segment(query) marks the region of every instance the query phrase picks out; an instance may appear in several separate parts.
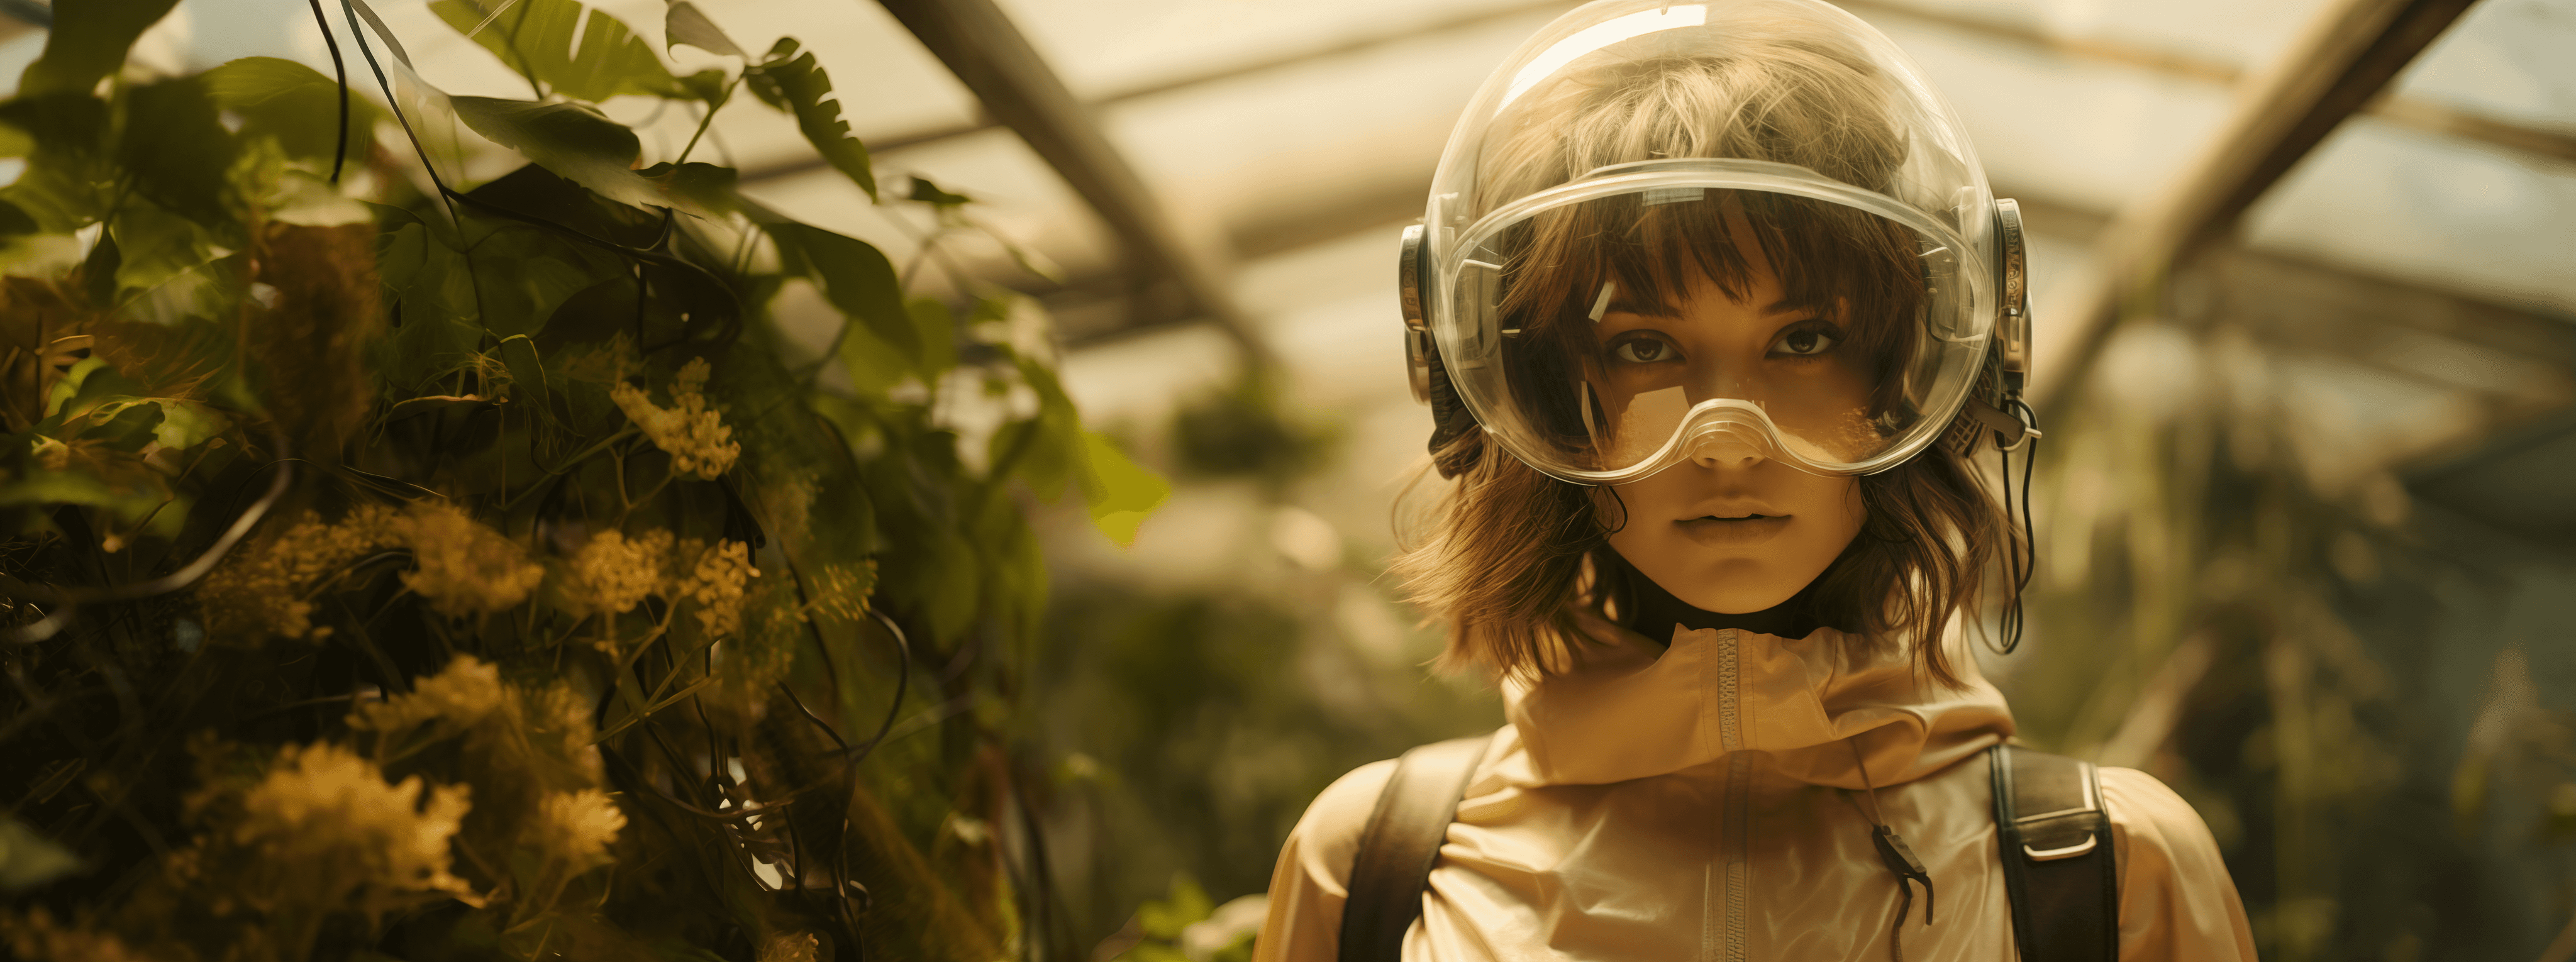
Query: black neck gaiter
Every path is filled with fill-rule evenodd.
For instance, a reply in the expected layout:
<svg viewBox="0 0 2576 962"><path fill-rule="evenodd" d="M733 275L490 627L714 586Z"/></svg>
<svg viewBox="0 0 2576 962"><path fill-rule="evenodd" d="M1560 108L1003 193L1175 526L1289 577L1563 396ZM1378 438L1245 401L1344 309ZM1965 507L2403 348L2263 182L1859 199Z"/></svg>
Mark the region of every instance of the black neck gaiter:
<svg viewBox="0 0 2576 962"><path fill-rule="evenodd" d="M1790 598L1770 608L1754 612L1735 614L1711 612L1687 604L1638 570L1615 551L1604 551L1615 570L1609 574L1617 580L1619 624L1661 645L1669 644L1675 625L1692 630L1729 628L1799 640L1826 625L1813 606L1816 585L1812 582Z"/></svg>

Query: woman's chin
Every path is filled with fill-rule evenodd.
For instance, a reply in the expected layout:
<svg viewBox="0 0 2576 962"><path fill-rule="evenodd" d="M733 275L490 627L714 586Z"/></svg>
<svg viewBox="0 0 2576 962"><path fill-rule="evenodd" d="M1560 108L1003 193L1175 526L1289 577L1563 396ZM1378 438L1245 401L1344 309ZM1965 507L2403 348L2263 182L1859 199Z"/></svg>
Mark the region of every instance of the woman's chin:
<svg viewBox="0 0 2576 962"><path fill-rule="evenodd" d="M1680 585L1669 584L1660 578L1655 579L1678 599L1700 610L1721 614L1747 614L1768 610L1787 601L1812 580L1813 575L1801 578L1775 564L1747 558L1729 558L1714 564L1702 565L1688 577L1676 579Z"/></svg>

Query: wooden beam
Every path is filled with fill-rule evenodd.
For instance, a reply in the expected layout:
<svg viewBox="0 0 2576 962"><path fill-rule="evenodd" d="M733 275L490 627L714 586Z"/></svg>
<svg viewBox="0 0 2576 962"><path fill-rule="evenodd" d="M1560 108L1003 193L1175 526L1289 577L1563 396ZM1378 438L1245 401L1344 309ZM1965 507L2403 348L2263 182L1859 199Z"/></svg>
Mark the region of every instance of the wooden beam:
<svg viewBox="0 0 2576 962"><path fill-rule="evenodd" d="M1180 75L1118 89L1089 102L1094 107L1118 104L1364 52L1409 41L1544 13L1560 13L1579 5L1578 0L1534 0L1491 9L1477 10L1380 34L1353 37L1251 59L1202 72ZM887 152L969 136L1001 125L987 112L969 121L907 131L867 139L871 152ZM800 174L827 167L820 159L800 156L782 163L744 170L741 180L749 181Z"/></svg>
<svg viewBox="0 0 2576 962"><path fill-rule="evenodd" d="M2097 243L2098 270L2062 318L2039 318L2032 401L2045 414L2054 414L2094 361L2124 305L2159 282L2173 263L2234 226L2240 215L2339 124L2377 97L2388 82L2468 7L2473 0L2338 0L2328 4L2279 60L2244 84L2231 117L2180 174L2160 191L2118 213Z"/></svg>
<svg viewBox="0 0 2576 962"><path fill-rule="evenodd" d="M1215 258L1190 244L1164 212L1160 202L1101 131L1087 107L1078 101L993 0L880 0L978 99L990 116L1019 135L1103 219L1145 284L1164 279L1176 283L1192 310L1217 322L1239 345L1256 370L1266 366L1268 353L1223 285Z"/></svg>
<svg viewBox="0 0 2576 962"><path fill-rule="evenodd" d="M2064 37L2005 19L1938 8L1918 0L1841 0L1840 5L1857 14L1910 20L1985 39L2043 51L2072 60L2117 65L2186 80L2231 87L2244 79L2244 71L2232 63L2107 39ZM2387 95L2368 102L2360 112L2395 125L2529 155L2558 164L2576 166L2576 134L2508 121L2419 99Z"/></svg>
<svg viewBox="0 0 2576 962"><path fill-rule="evenodd" d="M1859 15L1909 20L2082 62L2111 64L2184 80L2233 87L2245 72L2231 63L2105 39L2064 37L2002 18L1962 13L1913 0L1845 0L1839 5ZM1095 107L1118 104L1240 78L1541 13L1572 9L1572 0L1539 0L1469 13L1376 35L1351 38L1116 90L1090 101ZM2384 96L2366 105L2362 112L2392 124L2528 155L2556 164L2576 166L2576 135L2484 115L2415 98ZM870 137L870 151L883 153L956 139L1001 126L987 114L973 120ZM745 182L803 174L827 167L819 158L802 156L744 170Z"/></svg>

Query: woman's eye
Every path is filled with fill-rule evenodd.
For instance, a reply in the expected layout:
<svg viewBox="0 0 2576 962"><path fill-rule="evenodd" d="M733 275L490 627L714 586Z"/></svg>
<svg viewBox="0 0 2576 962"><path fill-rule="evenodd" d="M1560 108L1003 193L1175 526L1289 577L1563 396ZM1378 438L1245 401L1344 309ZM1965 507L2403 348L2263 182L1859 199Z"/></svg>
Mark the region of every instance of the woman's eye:
<svg viewBox="0 0 2576 962"><path fill-rule="evenodd" d="M1612 352L1616 359L1630 363L1652 363L1670 360L1677 356L1677 352L1668 343L1652 338L1637 338L1615 345Z"/></svg>
<svg viewBox="0 0 2576 962"><path fill-rule="evenodd" d="M1781 337L1774 345L1774 352L1796 356L1809 356L1824 353L1838 341L1834 336L1821 330L1806 329L1791 332Z"/></svg>

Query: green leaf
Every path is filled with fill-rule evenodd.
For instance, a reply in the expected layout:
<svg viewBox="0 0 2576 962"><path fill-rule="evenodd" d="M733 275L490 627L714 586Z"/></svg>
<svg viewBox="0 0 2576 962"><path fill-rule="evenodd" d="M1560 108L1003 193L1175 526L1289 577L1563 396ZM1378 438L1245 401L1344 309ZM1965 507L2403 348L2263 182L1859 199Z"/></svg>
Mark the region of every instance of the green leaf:
<svg viewBox="0 0 2576 962"><path fill-rule="evenodd" d="M852 135L833 94L831 82L810 52L800 53L797 41L782 37L760 64L747 68L746 77L757 97L774 108L793 112L801 132L825 160L863 189L873 199L878 195L865 145Z"/></svg>
<svg viewBox="0 0 2576 962"><path fill-rule="evenodd" d="M1191 962L1187 955L1177 949L1161 943L1147 941L1139 943L1119 958L1119 962Z"/></svg>
<svg viewBox="0 0 2576 962"><path fill-rule="evenodd" d="M79 867L79 859L63 846L39 834L35 829L12 817L0 816L0 890L24 892L71 873Z"/></svg>
<svg viewBox="0 0 2576 962"><path fill-rule="evenodd" d="M687 44L717 55L740 57L747 61L751 58L689 0L681 0L669 6L666 16L666 28L667 46Z"/></svg>
<svg viewBox="0 0 2576 962"><path fill-rule="evenodd" d="M706 103L711 110L719 108L729 101L733 87L723 71L710 69L697 72L677 79L680 86L691 97Z"/></svg>
<svg viewBox="0 0 2576 962"><path fill-rule="evenodd" d="M662 192L677 202L708 212L723 213L739 210L742 202L737 191L738 172L732 168L699 162L675 164L664 162L640 171L639 175L656 183Z"/></svg>
<svg viewBox="0 0 2576 962"><path fill-rule="evenodd" d="M1087 463L1082 485L1094 525L1106 536L1123 547L1132 546L1141 522L1169 498L1172 488L1167 480L1133 461L1102 433L1085 430L1083 434Z"/></svg>
<svg viewBox="0 0 2576 962"><path fill-rule="evenodd" d="M129 200L109 225L109 233L116 239L120 259L113 276L118 289L146 289L156 287L179 275L214 260L217 256L208 233L194 222L166 210L153 202Z"/></svg>
<svg viewBox="0 0 2576 962"><path fill-rule="evenodd" d="M606 273L534 248L558 248L551 237L529 228L513 228L488 239L477 248L476 271L483 326L497 336L533 335L542 328L564 302L604 279ZM505 239L524 241L523 246L497 242Z"/></svg>
<svg viewBox="0 0 2576 962"><path fill-rule="evenodd" d="M235 153L232 135L223 125L204 86L195 78L183 78L132 87L127 96L126 116L117 150L118 162L133 179L137 191L167 209L220 233L237 233L239 220L224 205L225 176Z"/></svg>
<svg viewBox="0 0 2576 962"><path fill-rule="evenodd" d="M634 248L652 247L663 232L663 219L659 214L608 201L540 165L530 164L476 187L466 195L479 203L470 209L479 212L482 205L564 227L596 239Z"/></svg>
<svg viewBox="0 0 2576 962"><path fill-rule="evenodd" d="M26 68L18 83L21 97L63 92L87 95L99 80L118 71L135 39L174 8L176 0L75 0L51 8L53 18L42 56Z"/></svg>
<svg viewBox="0 0 2576 962"><path fill-rule="evenodd" d="M872 398L882 398L914 370L909 353L898 349L877 336L866 323L854 318L844 318L837 357L851 378L854 387L861 395Z"/></svg>
<svg viewBox="0 0 2576 962"><path fill-rule="evenodd" d="M229 431L231 423L227 417L195 403L175 398L106 395L79 412L93 423L111 426L109 431L86 430L82 435L114 440L128 436L129 431L114 424L119 420L132 417L134 411L157 412L158 416L137 421L130 427L141 427L148 423L152 440L167 449L184 450ZM73 407L83 407L82 402L75 401Z"/></svg>
<svg viewBox="0 0 2576 962"><path fill-rule="evenodd" d="M231 428L229 419L209 408L179 399L155 398L149 400L161 408L163 419L154 429L154 440L165 448L184 450L221 435Z"/></svg>
<svg viewBox="0 0 2576 962"><path fill-rule="evenodd" d="M641 207L665 202L653 184L631 169L640 152L640 142L632 130L582 105L563 102L546 103L470 96L451 97L458 118L485 137L521 153L531 161L608 199Z"/></svg>
<svg viewBox="0 0 2576 962"><path fill-rule="evenodd" d="M119 172L107 161L104 144L108 123L106 103L85 94L59 94L0 102L0 120L31 138L35 146L19 179L0 190L0 197L23 209L48 233L70 233L97 221L106 211Z"/></svg>
<svg viewBox="0 0 2576 962"><path fill-rule="evenodd" d="M435 224L396 208L378 208L385 220L377 241L379 275L391 296L388 310L401 321L389 336L376 344L375 361L386 385L399 394L407 394L454 368L457 358L474 352L484 332L472 269Z"/></svg>
<svg viewBox="0 0 2576 962"><path fill-rule="evenodd" d="M925 378L936 378L957 366L956 336L959 326L945 305L933 298L913 298L906 306L914 327L914 335L920 347L916 364Z"/></svg>
<svg viewBox="0 0 2576 962"><path fill-rule="evenodd" d="M232 60L200 75L207 92L216 105L240 118L239 137L272 137L293 157L322 161L334 156L339 129L339 83L302 64L274 57L249 57ZM348 159L363 163L380 111L367 97L349 97Z"/></svg>
<svg viewBox="0 0 2576 962"><path fill-rule="evenodd" d="M789 272L807 274L819 283L827 300L848 317L867 326L877 339L900 353L906 365L923 374L925 382L937 372L921 371L922 346L915 321L899 296L899 279L890 262L873 245L833 232L793 222L763 224L789 264Z"/></svg>
<svg viewBox="0 0 2576 962"><path fill-rule="evenodd" d="M443 21L498 56L506 66L538 81L555 94L595 103L620 95L663 97L686 96L678 83L645 42L617 18L570 0L439 0L429 6Z"/></svg>
<svg viewBox="0 0 2576 962"><path fill-rule="evenodd" d="M1008 426L992 439L996 454L1010 446L1026 445L1015 471L1043 499L1059 498L1068 479L1082 495L1096 528L1120 546L1131 546L1142 521L1170 497L1169 481L1133 461L1106 435L1082 428L1077 411L1054 371L1032 358L1015 358L1022 379L1040 399L1037 417Z"/></svg>
<svg viewBox="0 0 2576 962"><path fill-rule="evenodd" d="M514 406L532 409L549 424L563 427L564 423L534 339L524 335L515 335L503 339L496 350L512 379L511 396Z"/></svg>
<svg viewBox="0 0 2576 962"><path fill-rule="evenodd" d="M1182 929L1190 924L1205 920L1212 913L1213 905L1203 888L1186 873L1176 873L1167 900L1146 903L1136 912L1136 923L1147 937L1169 941L1179 938Z"/></svg>
<svg viewBox="0 0 2576 962"><path fill-rule="evenodd" d="M910 179L909 200L931 204L935 207L945 208L960 206L974 202L969 197L947 191L924 177L913 175Z"/></svg>

